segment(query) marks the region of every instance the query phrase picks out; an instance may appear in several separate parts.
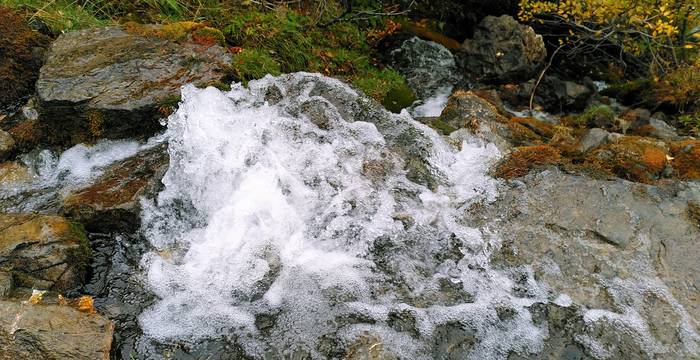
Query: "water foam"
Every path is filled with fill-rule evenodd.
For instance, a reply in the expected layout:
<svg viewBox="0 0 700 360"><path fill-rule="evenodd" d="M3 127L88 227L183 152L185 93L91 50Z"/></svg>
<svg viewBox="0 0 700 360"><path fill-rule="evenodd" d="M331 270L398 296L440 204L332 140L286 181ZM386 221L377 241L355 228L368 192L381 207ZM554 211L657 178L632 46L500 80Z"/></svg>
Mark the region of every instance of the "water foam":
<svg viewBox="0 0 700 360"><path fill-rule="evenodd" d="M338 80L302 73L251 81L247 89L237 83L230 92L184 86L180 108L168 120L170 167L163 180L165 187L154 203L144 202L142 231L157 250L143 258L148 284L159 299L139 317L141 327L148 336L161 340L196 340L223 335L234 336L250 355L287 354L299 347L316 359L329 356L320 349L328 336L345 347L369 333L379 338L388 352L406 358L433 358L433 345L445 325L457 322L474 332L480 343L470 350L474 357L504 358L510 351L529 352L538 350L547 331L534 326L525 307L538 300L536 296L526 299L510 296L513 284L507 277L489 269L488 257L495 240L467 224L462 215L470 206L495 200L497 182L486 174L490 164L500 157L496 148L456 131L449 143L431 129L411 119L406 112L399 115L388 113ZM512 316L506 321L500 320L495 307L511 308Z"/></svg>

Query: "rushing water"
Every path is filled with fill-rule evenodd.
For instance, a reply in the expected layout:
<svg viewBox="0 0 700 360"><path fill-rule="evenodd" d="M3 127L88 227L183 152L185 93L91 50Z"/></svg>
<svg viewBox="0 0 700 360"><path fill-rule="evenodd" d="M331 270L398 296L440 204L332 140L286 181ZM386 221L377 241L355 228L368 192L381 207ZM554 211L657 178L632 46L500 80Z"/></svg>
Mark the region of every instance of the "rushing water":
<svg viewBox="0 0 700 360"><path fill-rule="evenodd" d="M470 336L478 340L468 354L475 358L503 358L511 351L537 351L547 331L533 325L525 307L540 298L533 283L531 297L512 296L513 281L489 268L488 257L498 238L466 223L463 216L470 206L495 200L496 181L485 173L499 155L497 149L457 131L449 142L405 114L387 113L339 81L306 73L251 81L248 88L237 85L229 92L185 86L179 110L168 119L170 167L163 180L165 187L154 203L144 202L143 232L155 250L145 256L141 264L147 271L147 284L158 300L138 318L145 335L160 341L197 341L220 336L235 338L249 356L285 356L300 351L314 358L331 357L328 342L346 350L368 338L382 347L372 349L403 358L432 358ZM509 314L507 322L500 319L502 310Z"/></svg>

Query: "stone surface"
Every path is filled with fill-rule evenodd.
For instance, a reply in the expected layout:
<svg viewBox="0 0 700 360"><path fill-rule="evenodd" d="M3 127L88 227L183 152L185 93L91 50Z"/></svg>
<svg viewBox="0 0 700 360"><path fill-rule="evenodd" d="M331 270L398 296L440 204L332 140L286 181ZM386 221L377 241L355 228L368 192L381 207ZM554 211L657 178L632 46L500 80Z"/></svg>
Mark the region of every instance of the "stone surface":
<svg viewBox="0 0 700 360"><path fill-rule="evenodd" d="M0 130L0 161L7 159L11 155L15 148L16 143L10 134L4 131Z"/></svg>
<svg viewBox="0 0 700 360"><path fill-rule="evenodd" d="M231 60L225 49L216 44L198 44L188 40L188 36L173 38L167 34L175 30L158 25L148 26L114 27L70 32L62 35L52 44L46 64L42 67L37 87L44 129L49 143L72 144L100 138L117 138L150 135L161 127L156 119L163 115L158 112L163 108L174 105L179 97L179 87L186 83L209 84L219 81L223 76L223 69Z"/></svg>
<svg viewBox="0 0 700 360"><path fill-rule="evenodd" d="M531 27L520 24L510 16L504 15L499 17L489 16L483 19L474 32L473 38L465 40L462 46L461 59L463 69L474 76L478 81L502 83L520 80L524 81L535 77L544 64L547 54L542 37L536 34Z"/></svg>
<svg viewBox="0 0 700 360"><path fill-rule="evenodd" d="M627 111L621 117L623 133L624 132L636 130L650 123L651 114L649 110L641 108L638 108Z"/></svg>
<svg viewBox="0 0 700 360"><path fill-rule="evenodd" d="M154 195L160 187L162 178L168 167L169 159L165 145L159 145L113 165L106 169L102 175L88 186L74 191L67 195L64 199L62 210L64 214L85 224L87 228L93 230L108 231L134 229L138 227L140 216L140 198Z"/></svg>
<svg viewBox="0 0 700 360"><path fill-rule="evenodd" d="M529 107L529 101L534 88L535 89L535 95L533 99L533 105L537 105L548 111L556 113L576 111L583 110L589 101L594 92L591 86L584 85L573 81L564 80L552 75L545 75L539 85L535 88L536 80L533 79L523 83L502 85L498 88L504 100L514 106L523 107Z"/></svg>
<svg viewBox="0 0 700 360"><path fill-rule="evenodd" d="M453 54L448 49L441 45L431 41L422 40L416 37L407 40L397 49L391 52L391 62L393 67L406 78L408 84L419 99L425 99L435 94L438 89L451 86L458 82L457 73L457 68Z"/></svg>
<svg viewBox="0 0 700 360"><path fill-rule="evenodd" d="M108 360L111 347L114 326L110 321L96 314L89 314L81 312L68 306L54 305L30 305L4 301L0 301L0 360L33 359L60 360L68 359L101 360Z"/></svg>
<svg viewBox="0 0 700 360"><path fill-rule="evenodd" d="M4 7L0 7L0 115L11 113L20 105L23 100L33 92L34 84L37 79L39 70L43 62L46 49L50 41L48 37L32 30L25 22L21 16Z"/></svg>
<svg viewBox="0 0 700 360"><path fill-rule="evenodd" d="M503 189L502 197L490 211L503 217L502 221L494 225L503 240L500 253L492 258L495 265L531 266L537 280L549 286L553 301L561 306L548 305L536 311L546 311L550 329L545 351L555 351L555 355L549 354L545 358L600 358L673 359L698 357L700 309L700 248L696 245L700 235L699 222L691 218L688 209L700 200L700 185L692 183L672 183L665 187L636 184L621 180L605 181L564 174L556 170L529 175ZM580 354L582 348L588 356L570 357L564 354Z"/></svg>
<svg viewBox="0 0 700 360"><path fill-rule="evenodd" d="M588 130L584 136L580 139L576 146L576 150L582 153L584 153L594 148L607 143L610 133L603 129L598 128L594 128Z"/></svg>
<svg viewBox="0 0 700 360"><path fill-rule="evenodd" d="M69 221L63 217L55 216L28 214L0 214L0 273L12 274L13 287L33 289L61 291L73 288L82 284L90 257L90 245L82 227Z"/></svg>

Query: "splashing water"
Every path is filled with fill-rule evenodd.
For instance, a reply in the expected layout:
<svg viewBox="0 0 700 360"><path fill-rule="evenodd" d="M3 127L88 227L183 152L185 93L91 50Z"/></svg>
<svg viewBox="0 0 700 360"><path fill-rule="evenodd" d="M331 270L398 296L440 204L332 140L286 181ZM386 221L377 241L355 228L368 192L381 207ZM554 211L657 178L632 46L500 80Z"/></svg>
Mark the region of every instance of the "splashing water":
<svg viewBox="0 0 700 360"><path fill-rule="evenodd" d="M509 352L537 352L547 331L533 325L526 307L543 297L535 293L525 299L512 296L512 280L488 266L488 255L498 241L484 231L469 226L463 216L470 206L495 200L497 182L486 174L490 164L499 157L497 149L458 131L448 141L404 114L391 114L337 80L311 74L299 73L250 82L248 89L238 84L225 93L213 88L184 87L180 109L168 119L170 167L163 180L165 187L154 203L144 203L142 232L157 250L143 258L148 284L159 300L139 317L145 335L160 340L197 341L208 337L231 336L253 357L302 351L315 359L344 355L330 348L353 349L362 338L378 339L386 353L405 358L435 358L456 350L468 335L479 341L463 353L475 358L505 358ZM508 309L509 319L504 322L496 309Z"/></svg>

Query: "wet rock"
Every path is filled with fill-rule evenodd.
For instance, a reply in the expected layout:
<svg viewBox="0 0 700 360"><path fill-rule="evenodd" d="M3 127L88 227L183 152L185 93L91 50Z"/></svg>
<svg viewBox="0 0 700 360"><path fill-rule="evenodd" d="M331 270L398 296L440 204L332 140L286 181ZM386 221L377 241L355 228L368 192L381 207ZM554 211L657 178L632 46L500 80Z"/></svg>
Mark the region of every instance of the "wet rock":
<svg viewBox="0 0 700 360"><path fill-rule="evenodd" d="M594 128L587 131L585 135L580 139L576 147L576 150L582 153L584 153L590 150L599 146L607 143L610 133L603 129L598 128Z"/></svg>
<svg viewBox="0 0 700 360"><path fill-rule="evenodd" d="M15 148L15 142L11 135L4 131L0 130L0 161L7 159L11 155Z"/></svg>
<svg viewBox="0 0 700 360"><path fill-rule="evenodd" d="M462 46L461 59L463 69L471 74L479 81L501 83L527 80L535 76L544 64L547 54L542 37L536 34L531 27L520 24L510 16L504 15L499 17L488 16L482 20L475 30L473 38L465 40Z"/></svg>
<svg viewBox="0 0 700 360"><path fill-rule="evenodd" d="M445 124L453 129L465 128L481 138L485 140L493 143L502 151L512 147L507 139L516 136L515 131L508 126L508 119L501 115L496 107L488 101L482 98L470 91L456 91L449 99L447 105L438 119L441 124Z"/></svg>
<svg viewBox="0 0 700 360"><path fill-rule="evenodd" d="M657 186L637 184L621 180L605 181L563 174L555 169L522 178L520 184L507 188L493 211L499 214L507 214L505 220L498 225L504 240L503 252L492 258L493 264L531 265L538 281L550 288L554 298L564 293L572 300L562 301L580 305L580 312L548 305L550 328L564 328L550 333L544 351L579 354L582 347L588 356L599 357L604 353L614 358L666 359L687 358L697 355L698 317L700 306L698 250L696 239L700 239L700 228L687 215L688 203L700 200L700 187L695 183L679 183ZM543 358L541 353L532 358Z"/></svg>
<svg viewBox="0 0 700 360"><path fill-rule="evenodd" d="M0 163L0 184L7 187L24 183L26 183L32 180L32 174L29 168L16 161L6 162Z"/></svg>
<svg viewBox="0 0 700 360"><path fill-rule="evenodd" d="M153 197L160 188L162 178L168 167L169 158L165 145L159 145L113 165L106 169L102 175L87 187L73 191L64 198L62 212L67 216L85 224L88 229L102 231L128 230L137 228L140 220L140 197Z"/></svg>
<svg viewBox="0 0 700 360"><path fill-rule="evenodd" d="M431 41L422 40L416 37L414 37L402 43L401 47L391 52L391 62L393 67L406 78L408 84L419 99L425 99L433 95L441 88L453 86L459 79L457 77L457 68L453 54L448 49L441 45Z"/></svg>
<svg viewBox="0 0 700 360"><path fill-rule="evenodd" d="M535 89L536 80L530 80L526 82L515 84L500 85L499 90L504 100L514 106L523 107L528 107L534 89L533 105L537 105L548 111L556 113L581 111L586 106L594 92L591 86L583 85L572 81L564 80L552 75L545 75L539 84Z"/></svg>
<svg viewBox="0 0 700 360"><path fill-rule="evenodd" d="M0 272L4 272L12 275L14 287L61 291L81 285L84 279L90 256L90 248L88 240L82 227L59 216L52 216L28 214L1 214L0 219Z"/></svg>
<svg viewBox="0 0 700 360"><path fill-rule="evenodd" d="M108 360L111 346L114 327L111 322L99 315L83 313L69 306L51 305L28 305L4 301L0 301L0 356L1 360L28 359L45 359L49 360L78 359L90 360L99 359Z"/></svg>
<svg viewBox="0 0 700 360"><path fill-rule="evenodd" d="M434 339L433 355L435 359L446 359L453 360L469 358L469 354L477 342L475 331L461 322L453 321L437 326L433 335Z"/></svg>
<svg viewBox="0 0 700 360"><path fill-rule="evenodd" d="M0 7L0 53L2 57L0 64L0 109L0 115L12 113L34 90L34 84L37 79L39 71L44 59L45 51L50 41L48 37L33 30L26 24L22 17L14 13L8 8Z"/></svg>
<svg viewBox="0 0 700 360"><path fill-rule="evenodd" d="M162 116L158 111L175 104L179 100L180 88L185 83L210 84L219 81L223 75L222 68L231 61L225 49L216 44L197 42L190 33L199 27L193 23L176 23L167 25L135 25L78 31L63 34L52 44L46 63L42 68L37 84L38 98L41 106L42 126L49 143L58 144L74 144L101 138L119 138L150 135L160 128L157 118Z"/></svg>
<svg viewBox="0 0 700 360"><path fill-rule="evenodd" d="M584 320L579 308L574 306L566 307L561 306L551 303L536 303L529 307L534 323L538 325L544 325L548 330L549 337L545 340L543 350L537 354L520 354L512 353L508 356L508 360L535 359L589 360L594 358L585 353L585 348L577 342L576 335L583 333L585 326Z"/></svg>
<svg viewBox="0 0 700 360"><path fill-rule="evenodd" d="M15 142L17 152L26 152L37 146L41 140L41 132L40 125L38 120L39 116L36 106L35 98L31 97L22 108L9 118L0 121L0 129L4 130L11 136Z"/></svg>
<svg viewBox="0 0 700 360"><path fill-rule="evenodd" d="M395 311L391 311L387 316L387 323L390 327L399 332L405 332L409 333L412 337L418 337L419 335L418 329L416 327L416 320L414 315L408 310L399 310Z"/></svg>

